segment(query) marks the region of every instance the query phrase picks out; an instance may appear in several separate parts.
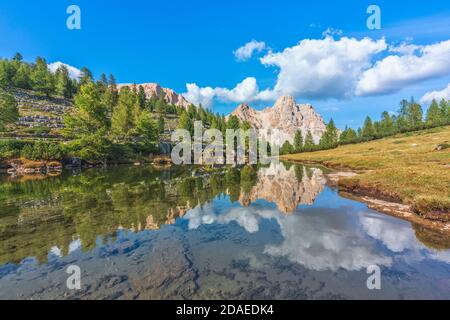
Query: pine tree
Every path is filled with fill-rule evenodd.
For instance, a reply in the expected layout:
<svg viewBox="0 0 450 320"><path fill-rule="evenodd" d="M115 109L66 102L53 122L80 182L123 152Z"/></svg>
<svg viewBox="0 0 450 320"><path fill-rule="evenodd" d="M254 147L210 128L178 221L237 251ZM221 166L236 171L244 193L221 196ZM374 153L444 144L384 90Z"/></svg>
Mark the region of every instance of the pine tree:
<svg viewBox="0 0 450 320"><path fill-rule="evenodd" d="M303 151L303 139L302 132L299 130L297 130L294 137L294 151L299 153Z"/></svg>
<svg viewBox="0 0 450 320"><path fill-rule="evenodd" d="M344 144L353 143L357 142L358 138L357 134L352 128L348 128L347 125L345 129L341 134L339 140L340 143Z"/></svg>
<svg viewBox="0 0 450 320"><path fill-rule="evenodd" d="M326 149L333 148L337 147L338 141L338 131L335 125L333 120L331 119L329 123L327 124L325 133L322 136L319 145L321 149Z"/></svg>
<svg viewBox="0 0 450 320"><path fill-rule="evenodd" d="M118 105L114 108L111 121L111 128L113 136L120 140L124 139L128 139L132 134L132 130L134 126L134 121L135 121L133 112L134 110L136 100L132 91L127 87L123 87L120 91L119 96Z"/></svg>
<svg viewBox="0 0 450 320"><path fill-rule="evenodd" d="M231 116L230 116L226 124L226 129L238 130L240 127L240 122L237 116L233 115Z"/></svg>
<svg viewBox="0 0 450 320"><path fill-rule="evenodd" d="M102 99L97 87L92 81L81 86L79 91L74 100L73 112L65 117L65 127L64 132L66 136L74 137L78 138L87 135L95 134L102 130L106 131L109 125L108 111L106 105Z"/></svg>
<svg viewBox="0 0 450 320"><path fill-rule="evenodd" d="M54 80L53 76L49 70L45 59L39 57L36 59L36 63L31 73L30 77L32 84L32 89L49 97L54 90Z"/></svg>
<svg viewBox="0 0 450 320"><path fill-rule="evenodd" d="M188 130L192 137L193 134L194 128L194 127L192 119L191 119L187 113L188 112L183 112L180 117L178 127L179 129L183 129Z"/></svg>
<svg viewBox="0 0 450 320"><path fill-rule="evenodd" d="M446 125L446 124L450 124L450 100L448 101L447 101L444 99L442 99L439 105L440 110L441 114L441 120L442 118L441 124Z"/></svg>
<svg viewBox="0 0 450 320"><path fill-rule="evenodd" d="M362 138L365 140L370 140L374 138L375 136L375 132L371 118L369 117L370 116L366 117L362 130Z"/></svg>
<svg viewBox="0 0 450 320"><path fill-rule="evenodd" d="M88 83L93 81L93 77L92 72L86 67L82 67L80 71L81 71L80 78L79 76L80 85L84 85Z"/></svg>
<svg viewBox="0 0 450 320"><path fill-rule="evenodd" d="M31 89L31 81L30 79L31 69L29 65L25 63L20 63L20 64L12 80L13 82L13 86L18 88L27 89Z"/></svg>
<svg viewBox="0 0 450 320"><path fill-rule="evenodd" d="M307 134L305 138L304 148L303 146L304 151L309 152L314 150L315 149L315 145L313 137L311 132L308 130Z"/></svg>
<svg viewBox="0 0 450 320"><path fill-rule="evenodd" d="M144 109L146 105L146 96L145 91L142 85L139 85L138 94L138 102L141 109Z"/></svg>
<svg viewBox="0 0 450 320"><path fill-rule="evenodd" d="M0 88L0 131L5 131L9 125L13 124L17 121L19 117L19 113L17 103L13 95L7 92Z"/></svg>
<svg viewBox="0 0 450 320"><path fill-rule="evenodd" d="M380 128L380 132L381 136L388 136L393 134L395 130L394 126L394 122L391 117L389 113L386 111L384 111L381 116Z"/></svg>
<svg viewBox="0 0 450 320"><path fill-rule="evenodd" d="M441 125L443 122L441 111L438 104L434 98L433 100L427 111L426 119L426 123L425 123L427 127L433 127Z"/></svg>
<svg viewBox="0 0 450 320"><path fill-rule="evenodd" d="M146 141L147 142L156 142L158 139L158 133L159 129L157 125L153 119L152 114L147 110L143 110L137 123L137 130L138 134L142 136Z"/></svg>
<svg viewBox="0 0 450 320"><path fill-rule="evenodd" d="M281 155L292 154L294 152L294 148L290 142L289 141L285 141L280 149L280 153Z"/></svg>
<svg viewBox="0 0 450 320"><path fill-rule="evenodd" d="M166 112L166 106L167 104L165 100L165 95L163 94L161 94L159 98L156 100L155 107L155 111L160 114L165 114Z"/></svg>
<svg viewBox="0 0 450 320"><path fill-rule="evenodd" d="M64 65L60 65L62 66L59 66L55 73L55 88L56 94L57 94L64 97L64 98L69 99L72 97L72 83L70 79L68 70L66 66Z"/></svg>
<svg viewBox="0 0 450 320"><path fill-rule="evenodd" d="M423 113L422 108L418 103L412 102L409 107L409 117L408 121L411 129L415 130L420 129L422 129L423 125Z"/></svg>

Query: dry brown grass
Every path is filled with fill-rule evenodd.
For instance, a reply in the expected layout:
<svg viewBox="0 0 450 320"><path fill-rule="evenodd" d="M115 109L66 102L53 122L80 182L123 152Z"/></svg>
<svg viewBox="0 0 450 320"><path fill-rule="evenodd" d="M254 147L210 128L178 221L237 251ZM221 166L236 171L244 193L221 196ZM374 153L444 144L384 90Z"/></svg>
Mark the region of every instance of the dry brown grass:
<svg viewBox="0 0 450 320"><path fill-rule="evenodd" d="M350 178L344 178L339 181L339 185L343 188L357 192L365 192L373 195L400 201L411 205L416 212L423 215L437 214L447 221L449 215L444 214L450 212L450 149L436 150L437 145L450 144L450 126L397 135L396 136L369 142L345 146L341 146L337 149L283 156L282 159L290 161L319 163L332 168L346 168L361 172L358 176Z"/></svg>

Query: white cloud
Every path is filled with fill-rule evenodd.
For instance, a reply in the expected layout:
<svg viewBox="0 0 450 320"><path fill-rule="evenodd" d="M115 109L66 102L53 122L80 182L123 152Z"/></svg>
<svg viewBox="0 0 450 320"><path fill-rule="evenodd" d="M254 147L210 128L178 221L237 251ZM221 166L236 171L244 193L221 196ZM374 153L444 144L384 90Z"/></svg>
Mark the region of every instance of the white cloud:
<svg viewBox="0 0 450 320"><path fill-rule="evenodd" d="M388 45L383 37L377 40L366 37L362 39L343 37L335 40L332 35L337 32L331 29L326 31L324 39L304 39L294 46L286 48L279 52L268 51L260 60L261 64L267 67L275 67L277 72L277 78L274 86L260 90L255 77L249 77L231 89L220 87L200 87L195 84L187 84L186 98L194 103L201 103L205 106L210 107L216 99L226 102L243 103L259 101L273 101L282 95L289 95L306 99L346 99L358 96L371 96L394 93L408 86L416 84L426 80L443 76L450 72L450 40L428 45L418 45L411 43L411 38L397 45ZM242 59L250 57L255 50L262 50L267 47L265 43L253 41L235 51L236 56ZM447 88L442 94L447 96Z"/></svg>
<svg viewBox="0 0 450 320"><path fill-rule="evenodd" d="M59 61L58 61L48 65L49 70L54 73L58 68L62 65L66 66L68 70L70 78L78 80L81 74L81 71L77 68L61 62Z"/></svg>
<svg viewBox="0 0 450 320"><path fill-rule="evenodd" d="M450 84L448 84L448 86L442 90L438 91L434 91L428 92L421 98L421 102L426 104L430 104L433 100L434 99L438 102L439 102L443 99L450 100Z"/></svg>
<svg viewBox="0 0 450 320"><path fill-rule="evenodd" d="M398 91L407 86L418 82L445 75L450 72L450 39L439 43L420 47L413 51L403 55L390 55L379 61L371 68L365 71L358 83L356 90L356 95L363 96L393 93ZM418 50L418 54L413 53Z"/></svg>
<svg viewBox="0 0 450 320"><path fill-rule="evenodd" d="M239 48L233 52L233 53L238 61L244 61L248 60L252 56L254 52L260 52L267 48L265 42L255 41L257 40L252 40Z"/></svg>
<svg viewBox="0 0 450 320"><path fill-rule="evenodd" d="M230 89L219 87L214 88L210 87L200 87L194 83L186 84L187 92L182 95L189 101L197 105L201 104L204 107L208 108L212 106L213 99L217 98L222 101L227 102L239 103L244 102L250 102L256 100L259 90L255 77L249 77L237 84L234 89Z"/></svg>
<svg viewBox="0 0 450 320"><path fill-rule="evenodd" d="M260 59L265 66L275 66L280 69L276 85L273 89L274 96L285 94L319 99L330 98L344 98L352 96L357 81L363 72L370 67L372 58L377 54L387 49L385 39L373 40L368 38L360 39L343 37L337 41L328 35L325 39L314 40L306 39L296 45L278 53L270 53Z"/></svg>
<svg viewBox="0 0 450 320"><path fill-rule="evenodd" d="M277 221L284 240L276 244L266 245L264 253L273 256L284 256L293 262L301 264L309 269L318 271L329 270L335 271L341 268L348 270L359 270L373 264L390 266L393 258L374 251L372 242L367 240L350 224L346 223L352 214L345 211L338 215L334 215L330 212L317 211L305 212L301 214L284 215L280 211L273 209L263 209L255 206L231 208L227 211L218 212L212 204L201 206L189 211L183 218L187 220L189 229L196 229L202 225L236 223L250 233L257 233L260 229L261 221L265 219ZM330 230L330 232L323 232L323 230Z"/></svg>

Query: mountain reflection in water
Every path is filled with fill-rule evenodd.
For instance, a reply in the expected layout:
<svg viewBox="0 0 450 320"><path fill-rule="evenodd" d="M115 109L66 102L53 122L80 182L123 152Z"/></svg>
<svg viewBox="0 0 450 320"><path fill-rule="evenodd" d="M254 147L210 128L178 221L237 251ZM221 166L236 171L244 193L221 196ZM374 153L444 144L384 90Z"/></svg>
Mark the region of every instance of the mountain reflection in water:
<svg viewBox="0 0 450 320"><path fill-rule="evenodd" d="M120 167L103 170L91 170L75 175L68 173L47 179L0 180L0 298L114 298L135 299L223 298L230 299L277 298L289 299L324 298L450 298L450 242L448 236L367 209L366 205L340 197L337 192L326 186L326 179L321 169L281 163L274 163L266 167L223 168L214 170L198 167L174 167L163 170L141 167ZM69 264L78 264L83 271L83 289L78 291L65 290L66 269ZM372 265L381 266L383 274L383 289L375 292L366 288L366 268Z"/></svg>

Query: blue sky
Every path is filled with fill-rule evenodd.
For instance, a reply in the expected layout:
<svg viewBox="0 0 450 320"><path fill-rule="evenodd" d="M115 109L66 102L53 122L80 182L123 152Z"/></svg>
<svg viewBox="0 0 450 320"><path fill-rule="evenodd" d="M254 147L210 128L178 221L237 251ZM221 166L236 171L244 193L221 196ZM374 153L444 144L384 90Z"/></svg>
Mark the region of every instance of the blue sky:
<svg viewBox="0 0 450 320"><path fill-rule="evenodd" d="M114 74L119 82L156 82L182 93L187 92L186 83L195 83L198 88L219 88L210 104L214 110L223 113L228 113L241 102L247 102L258 108L271 105L277 93L273 92L269 99L243 98L251 101L239 101L234 92L221 95L221 89L232 89L246 78L254 78L260 91L275 88L282 70L288 74L279 86L282 93L294 92L298 103L312 103L327 121L332 116L340 127L360 125L367 114L377 118L383 110L396 111L401 98L414 96L419 100L426 92L444 90L450 82L450 72L446 72L446 61L444 57L442 72L434 71L407 81L393 82L380 75L386 81L378 83L382 88L381 92L357 94L345 84L354 78L338 76L323 84L313 71L309 78L287 79L306 70L292 68L289 61L281 69L279 62L263 64L259 59L271 53L276 54L295 46L304 39L323 41L325 29L332 28L339 31L332 35L331 50L345 37L357 41L369 36L372 46L384 37L386 46L397 46L404 42L418 46L430 46L450 39L450 3L446 0L424 1L366 1L362 0L346 1L237 1L233 0L221 1L194 0L190 1L102 1L82 0L10 1L0 0L0 57L10 57L17 51L21 52L26 60L32 61L38 56L46 57L49 62L61 61L77 68L87 65L98 77L102 72ZM233 52L253 39L265 43L264 49L254 54L246 61L238 61ZM66 7L76 3L81 9L81 30L67 30L66 25ZM381 9L382 30L368 30L366 9L371 4L377 4ZM374 48L366 58L372 65L390 55L397 55L387 49L381 50ZM312 93L296 82L308 81L318 88ZM360 80L363 71L370 67L366 65L356 73L354 81ZM337 55L342 66L355 63ZM309 48L305 43L305 48L297 48L300 55ZM416 52L415 56L420 58L423 53Z"/></svg>

